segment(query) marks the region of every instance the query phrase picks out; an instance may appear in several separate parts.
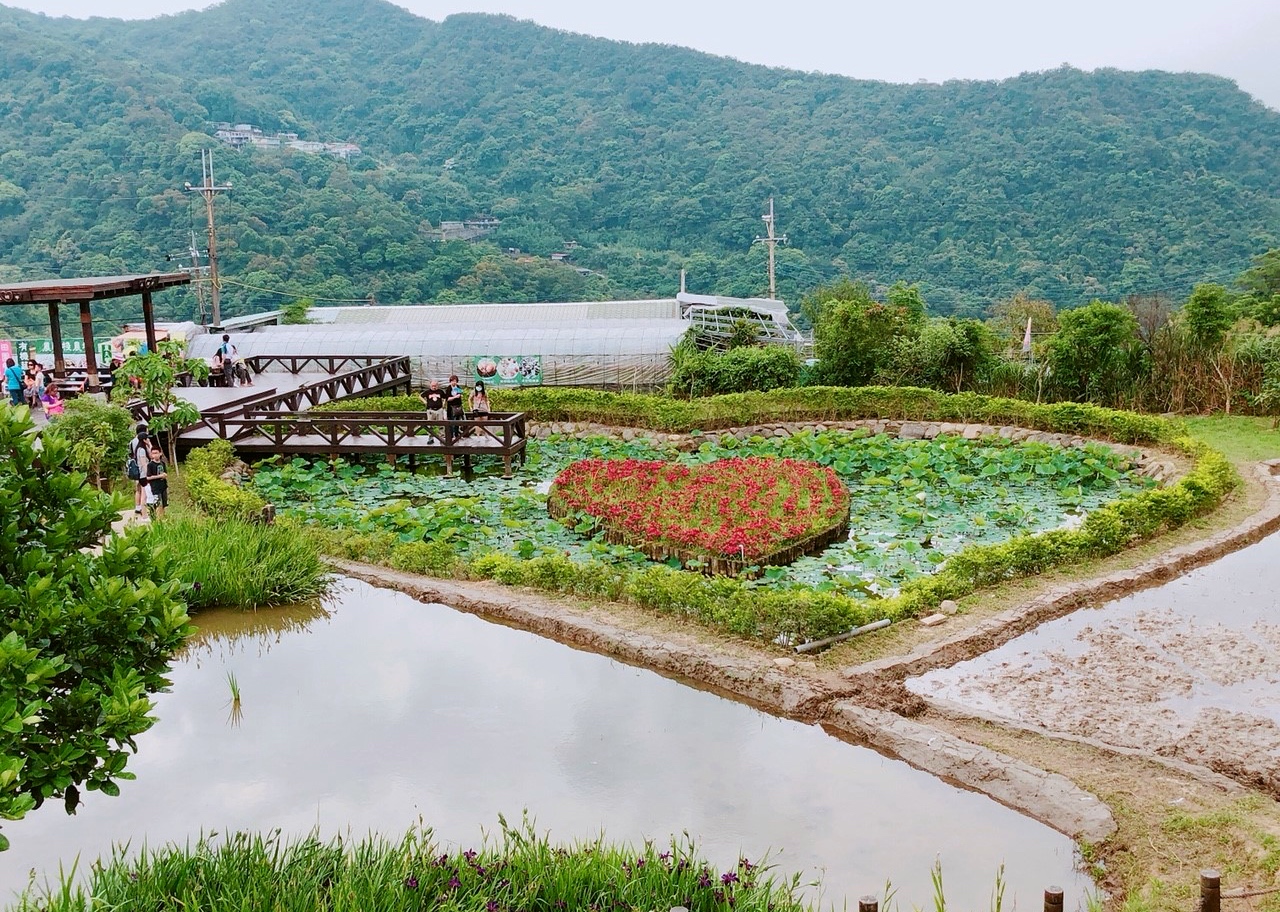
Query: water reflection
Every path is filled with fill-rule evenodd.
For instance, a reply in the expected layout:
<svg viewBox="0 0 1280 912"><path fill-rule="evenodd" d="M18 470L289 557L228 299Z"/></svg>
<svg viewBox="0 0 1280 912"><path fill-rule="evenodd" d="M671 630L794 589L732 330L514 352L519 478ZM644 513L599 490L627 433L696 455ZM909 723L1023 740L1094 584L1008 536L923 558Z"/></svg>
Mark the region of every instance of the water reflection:
<svg viewBox="0 0 1280 912"><path fill-rule="evenodd" d="M401 833L421 816L447 842L472 843L503 814L516 820L525 807L559 841L605 833L613 840L661 840L687 830L717 865L732 865L741 854L754 860L770 846L783 869L824 875L829 899L875 891L892 878L903 909L928 903L928 870L938 856L944 865L950 899L961 908L986 907L997 866L1008 865L1011 899L1034 906L1049 883L1065 884L1072 909L1088 885L1074 872L1070 840L977 794L966 792L868 750L841 743L816 728L785 721L651 673L395 593L351 582L339 606L312 616L284 613L276 627L269 615L201 615L203 637L173 670L173 691L159 698L159 724L144 736L119 799L90 794L76 819L47 808L5 828L15 847L0 857L0 889L21 888L32 866L56 876L57 861L105 854L113 840L185 841L203 829L271 829ZM234 674L242 697L242 724L227 726L228 673Z"/></svg>

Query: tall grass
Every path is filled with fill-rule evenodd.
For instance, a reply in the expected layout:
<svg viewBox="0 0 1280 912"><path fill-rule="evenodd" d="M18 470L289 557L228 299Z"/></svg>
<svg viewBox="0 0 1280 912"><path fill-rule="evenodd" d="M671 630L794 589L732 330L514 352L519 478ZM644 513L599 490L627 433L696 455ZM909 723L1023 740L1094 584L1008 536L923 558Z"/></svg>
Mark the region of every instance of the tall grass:
<svg viewBox="0 0 1280 912"><path fill-rule="evenodd" d="M330 576L313 539L290 527L245 522L241 520L187 517L158 522L132 534L147 536L153 544L164 547L162 558L168 562L168 573L185 584L187 602L192 611L217 607L257 608L305 601L325 593Z"/></svg>
<svg viewBox="0 0 1280 912"><path fill-rule="evenodd" d="M780 883L765 868L742 859L728 871L716 870L697 857L692 844L674 844L668 849L606 844L602 839L560 847L537 835L527 821L519 829L502 825L501 837L474 850L449 852L436 844L429 830L413 831L397 844L375 836L348 843L339 838L325 843L314 836L289 841L278 835L229 834L226 838L202 837L195 846L144 849L133 859L120 848L113 857L91 867L87 885L65 882L49 890L29 890L15 907L23 912L82 912L86 909L197 909L207 912L268 909L274 912L367 912L374 910L561 910L668 909L680 905L694 912L735 909L785 912L807 908L797 897L799 877Z"/></svg>

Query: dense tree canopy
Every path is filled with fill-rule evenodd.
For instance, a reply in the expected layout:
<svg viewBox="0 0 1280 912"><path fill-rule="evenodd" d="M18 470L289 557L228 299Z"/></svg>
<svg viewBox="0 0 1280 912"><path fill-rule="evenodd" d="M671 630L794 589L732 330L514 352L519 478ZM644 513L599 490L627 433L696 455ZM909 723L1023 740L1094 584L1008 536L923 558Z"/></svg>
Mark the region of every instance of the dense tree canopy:
<svg viewBox="0 0 1280 912"><path fill-rule="evenodd" d="M217 148L217 179L234 184L219 200L226 313L278 306L294 294L329 301L523 300L672 293L683 266L693 289L748 296L766 289L760 216L771 195L791 244L778 252L779 291L791 300L844 275L880 291L899 279L919 286L935 314L973 314L1020 291L1061 308L1103 297L1162 292L1181 298L1199 281L1226 281L1262 249L1280 244L1280 117L1225 80L1198 75L1061 69L998 82L894 85L753 66L677 48L631 45L572 35L501 17L465 14L430 23L382 0L227 0L206 10L142 21L52 19L0 7L0 31L9 50L0 68L7 113L0 127L0 280L148 269L186 251L204 212L182 183L199 181L199 148ZM289 151L231 151L210 138L212 121L249 122L316 140L355 140L367 154L348 163ZM439 223L484 213L503 219L498 231L480 243L434 241ZM547 261L550 252L571 251L576 269ZM192 300L171 293L166 307L191 311ZM508 259L511 246L537 259ZM126 317L132 301L107 312Z"/></svg>

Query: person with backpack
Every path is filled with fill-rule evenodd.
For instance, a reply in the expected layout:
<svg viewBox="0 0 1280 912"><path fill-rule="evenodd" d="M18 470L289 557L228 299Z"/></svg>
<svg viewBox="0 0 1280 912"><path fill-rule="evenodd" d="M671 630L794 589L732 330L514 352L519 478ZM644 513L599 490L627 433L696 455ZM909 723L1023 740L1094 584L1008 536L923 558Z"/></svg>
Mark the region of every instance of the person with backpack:
<svg viewBox="0 0 1280 912"><path fill-rule="evenodd" d="M240 357L236 346L231 342L228 334L224 334L218 352L221 356L225 385L229 387L239 385L252 386L252 376Z"/></svg>
<svg viewBox="0 0 1280 912"><path fill-rule="evenodd" d="M136 437L130 444L129 457L126 467L126 476L136 482L134 515L140 515L147 502L149 493L145 470L150 456L151 440L146 422L137 424Z"/></svg>
<svg viewBox="0 0 1280 912"><path fill-rule="evenodd" d="M25 380L23 372L13 358L7 358L4 374L6 389L9 395L10 404L14 406L20 406L24 404L25 386Z"/></svg>

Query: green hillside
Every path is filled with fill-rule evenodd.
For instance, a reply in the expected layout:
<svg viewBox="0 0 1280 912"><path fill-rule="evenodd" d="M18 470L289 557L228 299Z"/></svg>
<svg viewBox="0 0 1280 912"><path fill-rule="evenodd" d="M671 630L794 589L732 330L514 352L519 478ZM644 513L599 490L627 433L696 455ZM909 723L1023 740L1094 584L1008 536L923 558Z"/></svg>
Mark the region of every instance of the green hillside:
<svg viewBox="0 0 1280 912"><path fill-rule="evenodd" d="M765 291L760 217L771 195L790 245L780 251L780 293L793 300L818 283L845 274L877 283L920 282L933 312L976 312L1021 290L1065 306L1132 293L1184 294L1198 280L1228 280L1280 239L1280 117L1223 79L1207 76L1062 69L1003 81L904 86L760 67L677 48L632 45L573 35L502 17L462 14L434 24L380 0L230 0L208 10L146 21L58 20L0 7L0 35L11 50L0 68L0 279L164 267L164 254L184 251L204 215L181 185L200 178L199 148L215 144L219 172L235 189L218 201L230 313L275 306L283 290L336 300L375 297L381 301L533 299L671 294L682 266L695 290L754 295ZM366 153L349 164L293 152L233 151L209 140L210 121L248 122L315 140L357 142ZM502 218L502 227L483 243L435 242L433 227L481 213ZM579 272L545 258L573 240ZM540 257L519 262L498 252L510 246Z"/></svg>

